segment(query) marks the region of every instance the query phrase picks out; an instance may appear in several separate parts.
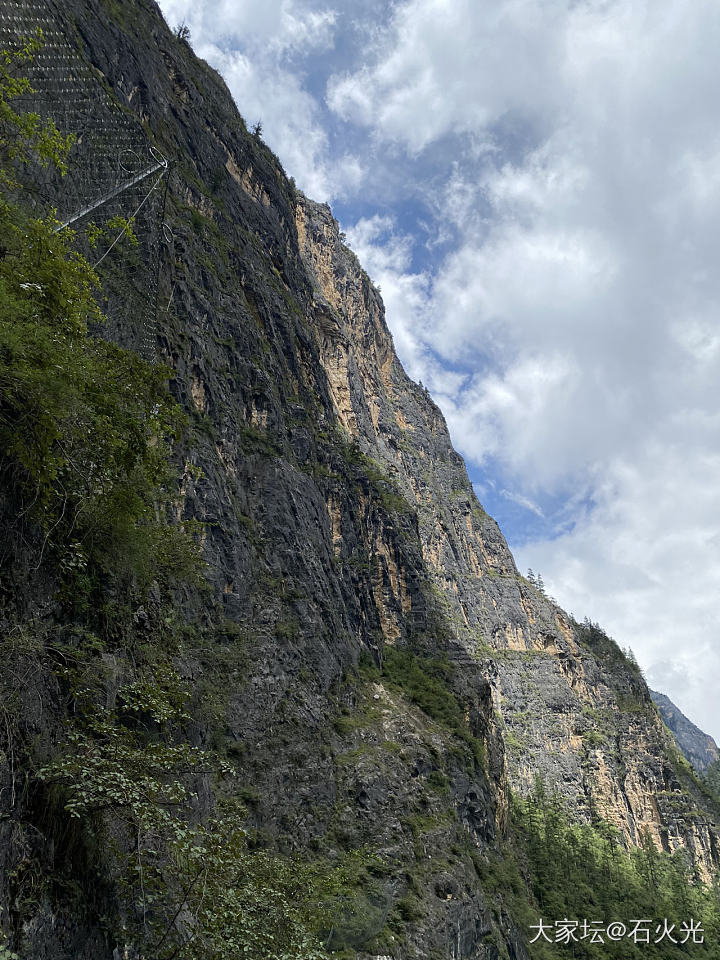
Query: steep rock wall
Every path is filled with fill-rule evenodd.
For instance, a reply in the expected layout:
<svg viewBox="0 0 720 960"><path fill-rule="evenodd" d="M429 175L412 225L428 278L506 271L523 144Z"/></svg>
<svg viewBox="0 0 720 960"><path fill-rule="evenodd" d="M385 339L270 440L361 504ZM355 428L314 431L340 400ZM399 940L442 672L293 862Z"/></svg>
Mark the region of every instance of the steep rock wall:
<svg viewBox="0 0 720 960"><path fill-rule="evenodd" d="M425 391L409 380L395 355L379 295L341 239L329 208L304 199L296 206L301 252L314 280L317 345L339 419L364 450L379 460L417 511L424 560L455 647L468 660L481 664L492 687L496 716L504 728L511 786L522 791L530 789L538 776L572 802L584 819L599 814L619 828L628 843L636 844L647 830L658 846L670 851L687 845L708 877L719 857L716 816L678 760L638 670L610 644L592 645L593 630L578 631L568 616L519 573L499 529L477 501L463 463L453 449L442 415ZM394 622L391 637L401 634L401 626Z"/></svg>

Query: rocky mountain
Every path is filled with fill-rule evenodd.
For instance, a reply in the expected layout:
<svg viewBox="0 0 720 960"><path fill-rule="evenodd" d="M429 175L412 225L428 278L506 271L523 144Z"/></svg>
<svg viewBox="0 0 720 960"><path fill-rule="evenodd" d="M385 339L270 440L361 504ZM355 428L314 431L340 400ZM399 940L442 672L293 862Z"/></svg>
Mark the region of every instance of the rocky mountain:
<svg viewBox="0 0 720 960"><path fill-rule="evenodd" d="M639 670L596 624L577 624L520 574L498 526L479 504L440 411L426 391L408 379L395 353L380 294L342 238L330 209L301 195L257 133L248 132L222 79L165 25L153 0L47 0L42 22L66 38L99 85L172 163L165 206L154 351L169 370L170 388L186 419L173 453L177 478L167 516L190 531L205 561L200 582L179 576L121 580L106 557L82 604L67 596L68 570L96 563L70 528L67 542L45 551L46 528L23 519L29 508L8 481L0 506L8 536L1 582L7 715L0 827L2 925L10 948L23 958L224 957L256 928L236 930L239 916L283 916L274 930L322 929L323 947L342 957L525 958L543 890L533 879L535 847L522 848L510 796L553 796L577 825L611 824L608 850L637 849L652 866L654 851L687 855L698 878L712 879L720 862L718 811L667 733ZM288 862L310 891L312 870L341 876L342 917L327 923L291 912L304 893L283 877ZM137 292L130 283L112 287L131 307L113 312L102 336L129 347L138 342ZM112 280L131 256L120 244L104 266ZM305 945L293 957L320 956ZM248 955L271 957L267 944ZM228 841L228 822L241 824Z"/></svg>
<svg viewBox="0 0 720 960"><path fill-rule="evenodd" d="M685 716L673 702L664 694L650 689L651 698L657 706L664 723L674 735L680 749L686 758L698 772L703 773L720 759L718 747L713 738L703 732Z"/></svg>
<svg viewBox="0 0 720 960"><path fill-rule="evenodd" d="M316 302L328 318L318 341L338 419L363 450L376 457L416 512L423 561L454 657L468 667L479 667L490 684L495 719L503 731L511 786L528 791L538 774L574 804L581 818L596 810L634 843L646 829L665 850L688 845L705 869L712 869L718 839L713 818L698 812L694 790L667 754L669 741L639 671L596 626L572 624L567 615L520 575L498 527L477 502L461 459L453 452L442 416L426 395L407 380L395 356L377 298L368 303L357 294L365 278L353 256L339 243L338 228L327 209L302 199L298 207L300 249L312 274ZM405 639L418 615L407 595L405 569L395 561L391 547L380 539L373 545L382 589L375 597L386 643Z"/></svg>

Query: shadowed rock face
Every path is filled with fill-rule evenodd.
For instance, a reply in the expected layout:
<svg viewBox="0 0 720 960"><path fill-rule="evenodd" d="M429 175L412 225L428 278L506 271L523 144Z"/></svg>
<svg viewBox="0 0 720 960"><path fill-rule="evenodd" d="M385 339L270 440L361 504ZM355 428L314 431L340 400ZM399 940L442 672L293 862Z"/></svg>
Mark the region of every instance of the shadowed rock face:
<svg viewBox="0 0 720 960"><path fill-rule="evenodd" d="M666 726L672 731L679 746L687 760L700 772L704 772L715 762L720 758L720 753L717 745L711 736L703 732L685 716L665 694L650 689L651 697L656 705Z"/></svg>
<svg viewBox="0 0 720 960"><path fill-rule="evenodd" d="M197 690L211 688L228 706L217 723L197 722L194 741L228 745L241 783L252 784L251 824L283 851L324 852L368 846L394 866L377 893L373 916L381 925L407 893L409 869L418 872L420 910L405 929L400 956L526 957L523 937L484 891L478 863L497 850L507 826L508 786L526 792L538 776L565 797L583 820L598 811L633 844L644 828L668 851L686 845L706 876L718 859L715 818L671 751L671 744L641 675L606 637L578 625L519 574L502 534L475 497L463 461L453 449L442 414L424 389L409 380L395 354L380 295L341 238L329 208L299 195L263 142L248 133L221 78L168 30L152 0L50 0L48 7L120 102L140 117L163 154L173 160L166 215L173 239L162 251L157 353L176 373L172 387L191 424L180 458L179 517L201 520L212 596L188 596L184 601L201 615L212 607L243 635L245 653L241 669L223 673L216 663L188 658L183 671ZM485 746L483 763L467 757L454 735L386 683L358 683L351 675L362 653L379 663L388 646L409 647L422 657L442 658L452 666L452 686L472 735ZM28 934L32 957L100 960L110 956L90 917L85 930L45 902ZM9 871L22 846L17 838L0 847ZM27 576L25 605L32 608L37 579ZM108 334L126 342L121 320ZM443 790L431 787L441 773Z"/></svg>

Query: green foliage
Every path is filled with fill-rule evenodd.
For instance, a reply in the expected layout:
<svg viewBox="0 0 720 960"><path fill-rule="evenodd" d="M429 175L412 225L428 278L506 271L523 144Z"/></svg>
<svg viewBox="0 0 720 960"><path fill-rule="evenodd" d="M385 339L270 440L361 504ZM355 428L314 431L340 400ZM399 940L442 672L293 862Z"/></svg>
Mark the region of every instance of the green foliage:
<svg viewBox="0 0 720 960"><path fill-rule="evenodd" d="M246 833L229 818L193 828L179 826L171 846L178 884L177 914L182 913L184 918L166 926L156 925L159 936L151 946L150 957L173 957L179 960L229 960L238 956L252 960L322 960L326 955L319 937L331 927L330 910L338 891L338 877L296 858L283 858L266 851L250 851Z"/></svg>
<svg viewBox="0 0 720 960"><path fill-rule="evenodd" d="M400 920L404 923L408 923L422 918L422 909L420 904L416 898L412 896L406 896L397 902L395 909Z"/></svg>
<svg viewBox="0 0 720 960"><path fill-rule="evenodd" d="M239 433L240 440L244 451L249 454L256 454L261 456L270 458L278 456L282 451L282 449L278 442L267 432L250 423L242 424Z"/></svg>
<svg viewBox="0 0 720 960"><path fill-rule="evenodd" d="M327 942L335 952L354 938L352 931L361 931L360 940L368 937L367 918L357 904L377 887L371 872L378 869L379 861L360 850L345 854L331 866L322 860L313 864L298 857L283 857L266 850L253 850L236 816L225 816L198 827L178 825L171 848L176 882L177 913L171 924L154 926L160 937L151 944L150 957L176 957L182 960L232 960L236 957L246 957L250 960L324 960L328 955L322 943ZM180 911L184 921L177 922Z"/></svg>
<svg viewBox="0 0 720 960"><path fill-rule="evenodd" d="M540 573L535 574L531 567L529 568L526 576L524 579L538 591L543 597L547 598L547 594L543 578Z"/></svg>
<svg viewBox="0 0 720 960"><path fill-rule="evenodd" d="M642 679L642 672L631 650L624 651L606 632L599 624L586 618L582 623L573 620L573 625L579 642L593 653L602 662L610 666L625 668L636 679Z"/></svg>
<svg viewBox="0 0 720 960"><path fill-rule="evenodd" d="M590 749L593 749L601 747L607 743L607 739L603 734L598 731L591 729L582 734L582 738L584 746Z"/></svg>
<svg viewBox="0 0 720 960"><path fill-rule="evenodd" d="M720 806L720 760L716 760L706 771L701 779L716 801Z"/></svg>
<svg viewBox="0 0 720 960"><path fill-rule="evenodd" d="M520 754L527 749L527 741L525 737L521 735L520 736L510 729L506 729L503 734L503 738L506 750L511 753Z"/></svg>
<svg viewBox="0 0 720 960"><path fill-rule="evenodd" d="M0 53L0 157L3 186L13 186L0 199L0 484L15 518L18 555L36 546L30 562L52 574L64 606L62 624L18 623L0 639L6 670L1 678L3 747L10 760L10 802L15 804L18 766L38 800L58 822L57 832L99 852L96 878L115 887L120 913L106 919L120 941L135 944L144 960L231 960L319 960L331 923L327 918L340 893L334 869L323 863L313 866L250 848L237 804L207 823L198 826L198 784L221 798L232 769L219 755L188 743L190 693L174 665L183 640L182 618L167 610L174 587L199 571L193 541L169 522L176 482L169 457L184 421L166 386L170 373L90 333L102 317L93 297L98 280L87 262L72 250L73 235L51 219L26 213L15 174L22 163L53 163L62 169L70 143L52 124L14 111L9 101L30 89L26 81L12 79L11 69L31 58L40 36L15 54ZM53 709L66 710L66 735L36 744L22 712L34 684L54 691ZM132 223L116 220L89 229L88 242L97 244L104 230L120 231L133 243ZM16 930L37 908L31 897L21 909L14 900ZM91 877L71 877L76 889ZM54 878L68 877L58 862Z"/></svg>
<svg viewBox="0 0 720 960"><path fill-rule="evenodd" d="M170 587L199 573L199 559L191 539L166 521L176 483L168 459L183 420L166 387L169 373L91 334L90 326L103 320L93 296L98 280L86 261L72 250L72 232L58 229L57 221L27 213L15 175L20 163L53 163L62 169L69 143L52 125L13 111L9 99L30 89L25 81L9 81L9 70L28 60L40 39L15 54L0 53L0 156L3 184L13 187L0 197L0 479L6 514L13 517L7 531L6 550L32 569L45 568L63 606L60 622L15 622L0 641L5 670L2 677L3 745L11 759L11 799L14 803L20 770L46 805L64 816L63 836L100 837L113 822L117 829L109 833L118 861L125 855L128 832L137 831L134 855L142 861L141 834L152 826L158 836L169 830L174 811L190 799L184 779L187 771L202 772L204 762L189 744L160 740L185 721L185 692L164 643L171 630L163 624L162 612ZM64 740L40 741L23 714L29 698L37 689L41 724L48 722L43 701L47 689L55 690L53 708L69 709L72 720ZM154 616L139 630L133 620L139 602L152 591ZM112 662L131 676L116 692L108 674ZM156 644L151 657L143 653L142 647L151 635ZM10 563L2 570L3 578L16 576ZM119 641L131 648L118 656ZM98 707L114 699L114 707Z"/></svg>
<svg viewBox="0 0 720 960"><path fill-rule="evenodd" d="M183 721L191 719L185 708L190 696L187 686L173 667L165 661L161 661L152 671L143 671L137 678L120 689L117 696L119 710L123 713L140 718L147 718L161 726L172 721Z"/></svg>
<svg viewBox="0 0 720 960"><path fill-rule="evenodd" d="M612 664L624 664L626 659L620 647L605 631L599 624L586 618L583 622L574 622L575 631L580 643L591 651L602 660Z"/></svg>
<svg viewBox="0 0 720 960"><path fill-rule="evenodd" d="M118 215L108 219L102 227L91 220L85 228L86 237L91 248L95 249L100 239L109 239L111 233L113 244L120 237L126 238L132 246L137 247L139 242L134 230L134 221Z"/></svg>
<svg viewBox="0 0 720 960"><path fill-rule="evenodd" d="M666 727L665 754L669 760L672 768L679 780L692 795L698 792L715 807L716 814L720 814L720 794L717 789L718 779L718 762L714 765L703 775L699 775L680 749L674 734Z"/></svg>
<svg viewBox="0 0 720 960"><path fill-rule="evenodd" d="M355 957L355 949L375 953L380 952L376 949L385 929L392 900L383 886L382 878L387 874L387 867L380 858L362 849L343 854L335 877L335 890L331 914L332 924L327 944L333 956Z"/></svg>
<svg viewBox="0 0 720 960"><path fill-rule="evenodd" d="M137 356L91 334L89 326L103 320L93 295L99 281L86 261L71 249L72 231L56 231L57 221L32 216L3 196L0 202L0 479L18 499L17 515L39 532L37 564L52 559L73 604L83 603L108 575L124 578L127 588L145 590L153 580L189 576L198 561L191 540L178 529L158 520L158 511L170 506L174 481L168 455L184 421L166 386L171 370L147 364ZM28 89L25 81L10 78L10 67L27 62L41 41L36 38L15 54L0 53L0 114L3 120L0 141L5 183L13 178L12 162L27 161L30 155L61 166L69 144L52 126L13 111L9 99ZM131 235L131 224L118 221L109 225Z"/></svg>
<svg viewBox="0 0 720 960"><path fill-rule="evenodd" d="M299 630L299 624L297 619L293 618L276 622L274 628L275 635L277 639L285 641L293 640L298 634Z"/></svg>
<svg viewBox="0 0 720 960"><path fill-rule="evenodd" d="M487 761L484 743L472 734L466 721L463 706L452 689L452 668L448 660L437 658L423 658L406 649L386 647L383 656L382 676L384 681L400 690L427 715L447 728L469 748L471 758L469 762L482 769ZM365 663L361 668L367 672L368 668Z"/></svg>
<svg viewBox="0 0 720 960"><path fill-rule="evenodd" d="M88 820L101 811L123 811L138 827L151 823L156 831L172 822L171 807L180 807L188 802L188 793L176 774L198 768L201 753L186 744L145 743L142 737L117 725L108 717L100 716L89 723L86 731L72 731L67 740L66 753L38 772L38 779L46 783L63 786L66 798L64 808L70 817Z"/></svg>
<svg viewBox="0 0 720 960"><path fill-rule="evenodd" d="M73 136L63 136L51 119L43 119L36 113L25 112L19 113L13 108L13 101L32 92L29 79L15 75L25 65L31 62L43 43L43 30L38 27L33 36L22 40L18 50L0 49L0 187L17 187L15 172L19 165L26 165L34 160L44 167L52 164L65 174L67 155L73 142Z"/></svg>
<svg viewBox="0 0 720 960"><path fill-rule="evenodd" d="M380 463L362 452L355 442L348 442L342 437L340 449L345 463L357 473L360 479L364 480L369 486L372 496L381 503L387 513L405 515L410 515L414 514L414 509L401 493L397 485L387 474Z"/></svg>
<svg viewBox="0 0 720 960"><path fill-rule="evenodd" d="M446 774L439 770L432 770L426 779L426 781L428 788L439 793L444 794L449 792L450 781Z"/></svg>
<svg viewBox="0 0 720 960"><path fill-rule="evenodd" d="M692 919L703 923L705 944L691 944L693 956L715 958L720 930L720 903L718 888L708 889L698 881L682 850L673 856L659 851L648 834L642 835L640 846L626 850L620 843L616 830L600 820L591 825L574 823L559 796L549 796L539 783L530 797L512 797L511 809L512 825L517 844L511 855L516 863L526 863L527 885L518 883L517 869L510 863L506 900L527 931L541 918L551 925L565 918L609 923L613 921L624 922L630 930L632 920L648 919L654 932L649 944L637 943L627 936L615 943L605 938L605 945L591 944L587 938L571 944L573 956L580 958L603 956L633 960L642 957L671 958L687 956L687 949L666 940L654 945L655 928L666 917L677 926ZM530 946L532 958L543 960L567 956L571 947L545 942L542 937Z"/></svg>
<svg viewBox="0 0 720 960"><path fill-rule="evenodd" d="M41 556L51 553L75 591L88 592L97 579L109 573L123 573L143 587L165 570L186 576L194 564L190 541L175 529L157 521L157 504L171 499L172 479L168 438L176 437L182 420L166 386L169 370L149 365L136 356L89 333L88 321L101 319L92 295L96 280L85 260L69 251L67 236L53 233L52 222L26 216L19 209L0 200L0 232L4 237L4 255L0 260L0 469L4 482L21 496L20 513L42 530Z"/></svg>
<svg viewBox="0 0 720 960"><path fill-rule="evenodd" d="M319 960L326 956L321 945L332 925L332 914L342 906L346 867L310 863L251 848L242 821L242 808L232 801L220 806L220 815L202 825L188 821L197 798L188 785L199 776L209 777L211 783L232 775L232 768L213 754L170 739L186 717L187 691L174 671L162 664L153 677L148 671L120 687L113 710L98 710L73 723L59 756L38 771L37 780L60 793L65 813L94 831L114 861L116 881L128 902L138 903L140 912L134 921L126 917L122 936L139 943L143 959L226 960L239 956L254 960ZM164 739L155 736L164 727Z"/></svg>
<svg viewBox="0 0 720 960"><path fill-rule="evenodd" d="M458 728L462 722L462 711L459 703L449 686L452 674L450 665L447 661L438 659L421 659L408 650L389 647L384 650L383 669L383 676L389 683L402 689L413 703L435 720L453 729Z"/></svg>
<svg viewBox="0 0 720 960"><path fill-rule="evenodd" d="M99 811L122 810L137 826L151 821L168 823L172 816L170 808L188 803L189 797L180 774L191 770L196 773L207 768L223 774L231 773L230 768L184 742L173 744L156 738L163 729L169 733L189 718L185 708L190 691L166 659L158 663L143 665L134 677L121 685L116 694L114 707L102 709L97 704L97 692L91 688L86 699L78 689L73 691L75 702L80 708L69 725L68 735L58 755L36 773L38 780L62 788L65 809L71 817L92 820Z"/></svg>
<svg viewBox="0 0 720 960"><path fill-rule="evenodd" d="M436 829L446 822L447 817L420 813L416 813L402 819L403 824L415 839Z"/></svg>

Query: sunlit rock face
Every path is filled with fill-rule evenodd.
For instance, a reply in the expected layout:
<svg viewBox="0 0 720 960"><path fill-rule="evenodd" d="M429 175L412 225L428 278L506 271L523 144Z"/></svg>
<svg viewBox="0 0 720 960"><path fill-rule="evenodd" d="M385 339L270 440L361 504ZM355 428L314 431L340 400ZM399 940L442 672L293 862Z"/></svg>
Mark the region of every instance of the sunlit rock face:
<svg viewBox="0 0 720 960"><path fill-rule="evenodd" d="M365 451L382 464L416 512L425 570L443 615L450 648L465 661L479 665L491 686L495 723L503 732L509 782L513 788L527 792L539 778L570 801L582 820L599 814L618 828L628 844L636 844L647 830L658 846L670 851L688 845L708 876L716 855L716 832L713 816L698 808L698 791L678 764L669 739L639 670L613 643L589 627L578 627L532 583L519 575L502 533L476 500L463 463L452 448L443 417L426 392L408 379L394 353L378 293L340 237L329 208L301 198L296 208L300 251L312 279L318 350L339 420ZM387 643L407 634L409 613L402 574L388 567L379 543L375 552L388 584L387 600L394 613L384 615Z"/></svg>

